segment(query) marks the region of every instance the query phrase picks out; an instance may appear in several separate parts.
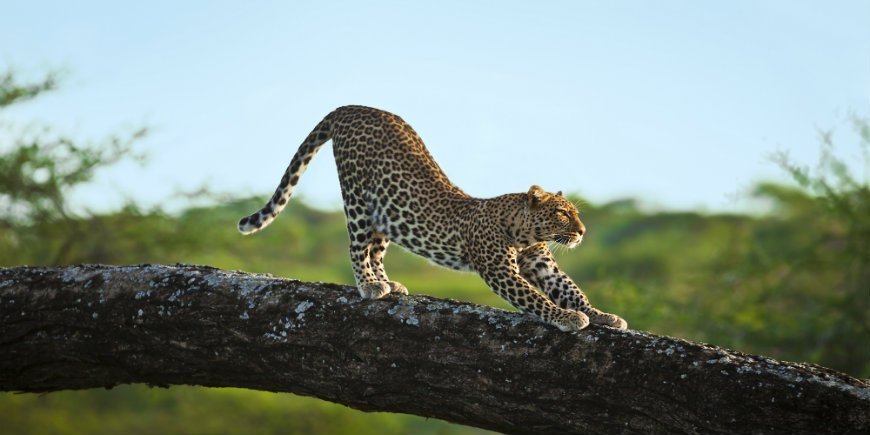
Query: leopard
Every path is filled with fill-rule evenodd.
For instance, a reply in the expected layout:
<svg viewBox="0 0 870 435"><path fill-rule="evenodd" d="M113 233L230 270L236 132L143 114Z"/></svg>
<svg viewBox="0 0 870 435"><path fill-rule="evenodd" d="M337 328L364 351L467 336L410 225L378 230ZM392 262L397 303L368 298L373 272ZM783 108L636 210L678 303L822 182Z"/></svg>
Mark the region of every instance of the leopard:
<svg viewBox="0 0 870 435"><path fill-rule="evenodd" d="M557 265L550 244L574 248L582 242L586 229L579 217L579 209L560 192L550 193L533 184L527 192L511 193L491 198L478 198L468 195L449 180L414 129L397 115L371 107L353 105L340 107L326 115L314 128L295 152L270 200L259 210L238 221L238 230L245 235L257 232L270 225L286 206L298 182L313 158L327 141L332 141L349 241L349 252L355 283L362 299L379 299L389 294L408 295L408 289L400 283L389 279L384 267L384 255L392 242L436 264L454 270L476 272L493 291L515 308L563 331L580 331L591 323L621 329L628 328L622 317L593 308L583 290Z"/></svg>

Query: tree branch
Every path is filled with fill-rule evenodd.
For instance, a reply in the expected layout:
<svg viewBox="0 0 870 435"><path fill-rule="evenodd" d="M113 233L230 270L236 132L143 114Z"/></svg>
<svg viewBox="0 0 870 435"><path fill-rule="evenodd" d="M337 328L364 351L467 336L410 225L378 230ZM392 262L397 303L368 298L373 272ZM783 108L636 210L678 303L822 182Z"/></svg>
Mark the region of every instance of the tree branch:
<svg viewBox="0 0 870 435"><path fill-rule="evenodd" d="M220 387L230 386L314 396L366 411L385 411L415 414L510 433L867 433L870 427L870 384L820 366L784 362L662 336L593 326L577 334L566 334L522 314L424 296L389 297L374 301L362 301L351 286L296 281L197 266L146 265L119 267L91 265L49 268L27 267L0 269L0 391L41 392L143 383L159 386L186 384Z"/></svg>

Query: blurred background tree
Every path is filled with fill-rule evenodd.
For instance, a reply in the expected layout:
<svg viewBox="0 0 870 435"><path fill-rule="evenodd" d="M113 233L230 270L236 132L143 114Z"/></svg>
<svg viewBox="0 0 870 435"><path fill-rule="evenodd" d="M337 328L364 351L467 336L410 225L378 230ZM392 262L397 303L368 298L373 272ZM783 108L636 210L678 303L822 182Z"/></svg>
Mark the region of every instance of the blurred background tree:
<svg viewBox="0 0 870 435"><path fill-rule="evenodd" d="M141 160L142 156L133 152L132 143L146 134L147 130L143 127L127 135L112 135L97 143L81 144L47 127L18 128L12 125L2 124L8 135L0 145L0 226L6 230L2 241L7 248L0 251L0 264L60 264L89 261L111 261L116 258L98 248L119 228L112 226L117 220L79 208L74 211L69 199L70 191L92 180L95 172L125 159ZM19 83L14 72L10 71L0 76L0 112L11 105L28 101L56 88L58 81L56 74L50 74L40 80L29 83ZM138 210L132 203L118 213L136 215Z"/></svg>
<svg viewBox="0 0 870 435"><path fill-rule="evenodd" d="M870 196L867 180L851 175L835 152L830 134L822 134L821 161L813 171L780 154L773 159L796 180L793 186L762 182L753 192L772 206L769 212L755 215L645 210L636 200L624 199L601 205L584 203L582 217L591 231L581 249L558 253L560 265L584 287L595 305L624 316L632 328L707 342L782 359L814 362L862 377L870 376ZM6 134L0 135L0 266L81 263L195 263L302 279L352 283L342 212L317 210L296 199L264 234L243 238L234 230L237 219L260 206L263 198L216 201L170 213L160 207L144 210L132 199L115 211L94 212L69 201L71 191L90 182L96 172L126 159L142 160L132 145L148 131L144 128L84 145L44 127L34 131L3 124ZM62 392L43 396L0 394L0 433L82 433L155 432L266 433L456 433L476 430L413 416L363 413L314 399L245 390L175 387L164 391L129 385L109 391ZM474 275L440 269L397 248L387 258L391 275L413 291L509 308ZM23 84L12 72L0 75L0 112L57 88L56 75ZM870 128L865 119L852 119L864 161L869 164Z"/></svg>
<svg viewBox="0 0 870 435"><path fill-rule="evenodd" d="M811 304L808 310L796 313L807 341L796 338L787 344L797 347L808 347L809 358L823 359L825 364L870 378L870 325L870 222L870 190L866 176L863 181L851 173L845 162L835 154L831 131L820 132L821 156L815 171L792 161L786 153L777 154L774 159L797 183L799 187L791 189L770 184L759 185L758 193L777 200L779 214L795 224L794 232L801 231L800 224L806 233L801 254L791 258L780 258L778 267L784 267L789 277L778 283L784 292L792 288L807 290L806 298L819 304ZM860 142L859 147L865 170L870 169L870 121L853 116L851 122ZM821 283L813 282L818 275L829 275L829 279ZM861 337L865 339L855 345L852 337ZM816 284L829 286L813 288Z"/></svg>

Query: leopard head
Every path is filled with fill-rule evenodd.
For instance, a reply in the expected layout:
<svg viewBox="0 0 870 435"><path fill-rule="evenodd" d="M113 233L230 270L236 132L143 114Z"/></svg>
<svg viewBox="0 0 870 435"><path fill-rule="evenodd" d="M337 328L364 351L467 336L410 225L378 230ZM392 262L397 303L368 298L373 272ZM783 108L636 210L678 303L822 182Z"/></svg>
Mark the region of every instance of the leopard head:
<svg viewBox="0 0 870 435"><path fill-rule="evenodd" d="M553 241L571 248L575 247L580 244L586 229L584 224L580 221L577 208L559 192L552 194L544 191L540 186L533 185L526 194L528 215L528 219L526 223L526 229L531 239L537 242Z"/></svg>

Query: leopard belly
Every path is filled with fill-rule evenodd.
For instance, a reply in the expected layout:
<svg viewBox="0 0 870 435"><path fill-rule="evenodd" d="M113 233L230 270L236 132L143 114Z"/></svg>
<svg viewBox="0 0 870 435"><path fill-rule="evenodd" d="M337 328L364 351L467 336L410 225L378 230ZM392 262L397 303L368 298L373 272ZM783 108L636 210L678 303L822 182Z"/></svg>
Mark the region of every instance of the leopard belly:
<svg viewBox="0 0 870 435"><path fill-rule="evenodd" d="M422 256L434 264L455 270L466 271L474 270L467 256L463 251L463 246L459 228L444 228L440 231L433 231L426 216L431 216L431 207L415 201L411 207L393 207L395 201L385 198L376 202L371 212L373 226L377 232L384 234L393 242L413 253ZM398 213L399 208L404 211Z"/></svg>

